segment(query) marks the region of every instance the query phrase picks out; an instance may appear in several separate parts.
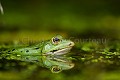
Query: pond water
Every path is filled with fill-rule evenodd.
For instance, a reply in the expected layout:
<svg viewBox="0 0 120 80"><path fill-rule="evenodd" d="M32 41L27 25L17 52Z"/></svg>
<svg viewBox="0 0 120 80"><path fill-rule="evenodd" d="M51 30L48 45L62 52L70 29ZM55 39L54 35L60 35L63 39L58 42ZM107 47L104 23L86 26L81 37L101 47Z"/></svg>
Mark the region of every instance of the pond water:
<svg viewBox="0 0 120 80"><path fill-rule="evenodd" d="M92 41L87 42L89 41L82 42L76 41L76 42L73 40L75 42L75 46L74 46L69 54L68 52L66 56L56 56L38 57L40 58L33 56L34 57L29 57L29 60L27 61L20 61L18 58L20 57L17 57L17 60L13 55L13 59L11 60L7 59L7 57L3 58L1 58L0 63L0 80L34 80L32 79L37 80L118 80L120 79L119 74L120 76L120 45L118 41L109 41L105 43L99 43ZM52 69L51 71L51 68L46 68L46 66L41 64L39 66L38 64L37 62L41 62L40 59L43 59L43 62L46 62L46 64L50 64L48 66L52 64L54 65L55 64L60 65L58 66L57 66L55 65ZM7 49L12 46L14 45L10 43L6 43L5 45L4 43L4 48L1 47L1 52L3 49ZM16 47L21 44L16 43L18 44L14 44L15 48ZM25 56L21 58L23 58L27 59L27 57ZM34 60L38 59L37 60L39 61L32 61ZM61 66L63 67L61 68L58 67ZM62 71L60 71L60 69L64 70ZM3 46L3 43L0 44ZM65 69L66 67L67 69L67 70Z"/></svg>

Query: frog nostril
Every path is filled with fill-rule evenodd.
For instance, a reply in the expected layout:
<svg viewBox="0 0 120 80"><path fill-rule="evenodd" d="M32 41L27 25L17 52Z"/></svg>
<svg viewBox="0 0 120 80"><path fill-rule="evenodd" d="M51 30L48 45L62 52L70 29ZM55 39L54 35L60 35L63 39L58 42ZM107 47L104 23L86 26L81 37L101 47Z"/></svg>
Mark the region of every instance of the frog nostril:
<svg viewBox="0 0 120 80"><path fill-rule="evenodd" d="M70 42L69 45L70 46L74 46L75 45L74 42Z"/></svg>

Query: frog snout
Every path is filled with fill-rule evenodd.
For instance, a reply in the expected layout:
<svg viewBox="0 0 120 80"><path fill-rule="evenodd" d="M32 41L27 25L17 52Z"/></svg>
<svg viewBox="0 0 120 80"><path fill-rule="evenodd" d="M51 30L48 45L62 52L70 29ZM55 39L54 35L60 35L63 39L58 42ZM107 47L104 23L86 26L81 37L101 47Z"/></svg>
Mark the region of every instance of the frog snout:
<svg viewBox="0 0 120 80"><path fill-rule="evenodd" d="M71 45L71 47L75 45L74 42L70 42L69 45L70 47Z"/></svg>

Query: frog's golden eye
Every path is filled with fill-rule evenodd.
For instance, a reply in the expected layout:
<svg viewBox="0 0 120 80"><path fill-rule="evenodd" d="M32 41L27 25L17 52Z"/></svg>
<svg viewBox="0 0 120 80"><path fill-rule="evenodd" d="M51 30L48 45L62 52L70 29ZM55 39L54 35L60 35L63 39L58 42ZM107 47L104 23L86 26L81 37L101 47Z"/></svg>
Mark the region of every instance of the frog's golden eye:
<svg viewBox="0 0 120 80"><path fill-rule="evenodd" d="M62 70L59 66L55 65L51 67L51 72L56 73L58 73L62 71Z"/></svg>
<svg viewBox="0 0 120 80"><path fill-rule="evenodd" d="M52 39L52 43L55 44L59 44L59 42L62 42L60 41L62 40L57 37L53 37Z"/></svg>

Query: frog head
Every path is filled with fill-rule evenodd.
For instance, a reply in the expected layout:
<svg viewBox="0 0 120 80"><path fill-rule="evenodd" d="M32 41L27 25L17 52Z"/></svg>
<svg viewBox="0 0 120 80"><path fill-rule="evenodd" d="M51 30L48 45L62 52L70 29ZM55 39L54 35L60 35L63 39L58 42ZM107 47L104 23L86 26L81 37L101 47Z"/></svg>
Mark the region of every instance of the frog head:
<svg viewBox="0 0 120 80"><path fill-rule="evenodd" d="M75 43L70 40L63 39L62 36L58 35L54 37L50 40L45 43L43 48L42 52L48 55L62 55L68 53L74 45L74 44Z"/></svg>

